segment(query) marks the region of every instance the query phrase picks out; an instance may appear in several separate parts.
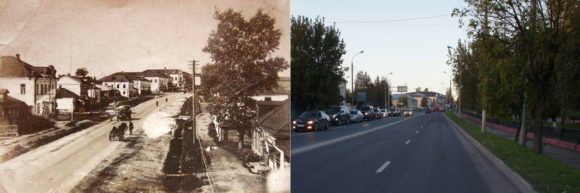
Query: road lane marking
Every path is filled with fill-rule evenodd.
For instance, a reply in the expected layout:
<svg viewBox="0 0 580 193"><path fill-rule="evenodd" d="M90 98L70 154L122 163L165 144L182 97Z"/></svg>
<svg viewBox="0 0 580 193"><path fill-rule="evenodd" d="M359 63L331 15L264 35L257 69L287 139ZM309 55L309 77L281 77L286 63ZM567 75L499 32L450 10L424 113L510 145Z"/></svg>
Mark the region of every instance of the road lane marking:
<svg viewBox="0 0 580 193"><path fill-rule="evenodd" d="M350 139L360 136L391 126L405 121L411 120L413 119L403 119L398 121L391 123L379 126L366 130L337 138L329 140L306 146L298 148L292 148L291 153L292 155L296 155L316 149L326 146L330 145ZM418 115L417 117L421 116L422 115Z"/></svg>
<svg viewBox="0 0 580 193"><path fill-rule="evenodd" d="M420 131L416 130L415 134L418 134L419 132Z"/></svg>
<svg viewBox="0 0 580 193"><path fill-rule="evenodd" d="M422 126L419 128L423 128L423 124Z"/></svg>
<svg viewBox="0 0 580 193"><path fill-rule="evenodd" d="M411 141L412 140L407 140L405 143L406 145L410 143Z"/></svg>
<svg viewBox="0 0 580 193"><path fill-rule="evenodd" d="M382 173L382 171L392 162L390 161L386 161L384 164L379 167L376 171L376 173Z"/></svg>

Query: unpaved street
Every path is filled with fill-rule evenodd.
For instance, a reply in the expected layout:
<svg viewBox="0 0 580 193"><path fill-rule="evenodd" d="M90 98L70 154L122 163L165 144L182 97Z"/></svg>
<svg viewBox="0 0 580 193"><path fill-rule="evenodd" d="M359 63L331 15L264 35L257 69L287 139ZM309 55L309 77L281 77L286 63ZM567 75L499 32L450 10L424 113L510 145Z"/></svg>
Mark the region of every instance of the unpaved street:
<svg viewBox="0 0 580 193"><path fill-rule="evenodd" d="M107 121L79 132L70 135L22 155L0 165L0 192L68 192L76 185L104 159L112 153L117 147L126 142L109 141L108 135L110 130L113 126L122 123L115 121ZM135 128L141 128L144 118L151 113L157 111L167 105L164 98L150 100L133 108L134 113L133 116ZM177 93L167 95L169 102L185 97L185 95ZM155 102L159 99L159 107L156 107Z"/></svg>

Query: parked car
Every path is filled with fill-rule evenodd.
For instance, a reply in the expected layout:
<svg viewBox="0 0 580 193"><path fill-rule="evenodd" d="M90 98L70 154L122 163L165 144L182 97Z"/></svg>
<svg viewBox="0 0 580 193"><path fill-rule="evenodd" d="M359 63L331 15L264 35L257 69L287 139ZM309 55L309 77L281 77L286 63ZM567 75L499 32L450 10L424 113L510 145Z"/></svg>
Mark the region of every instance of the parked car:
<svg viewBox="0 0 580 193"><path fill-rule="evenodd" d="M403 113L404 116L413 116L413 111L410 109L405 109Z"/></svg>
<svg viewBox="0 0 580 193"><path fill-rule="evenodd" d="M339 125L348 124L350 123L350 116L349 109L345 106L330 106L332 107L328 107L325 112L330 118L331 122L331 124Z"/></svg>
<svg viewBox="0 0 580 193"><path fill-rule="evenodd" d="M385 109L380 109L381 113L382 113L384 118L387 118L389 116L387 110Z"/></svg>
<svg viewBox="0 0 580 193"><path fill-rule="evenodd" d="M391 109L390 113L389 111L389 116L396 117L396 116L400 116L400 112L396 109Z"/></svg>
<svg viewBox="0 0 580 193"><path fill-rule="evenodd" d="M299 131L316 131L321 129L325 130L329 128L330 121L330 117L323 111L309 111L302 113L297 119L293 121L292 126L294 130Z"/></svg>
<svg viewBox="0 0 580 193"><path fill-rule="evenodd" d="M375 120L376 119L382 119L383 117L383 115L381 111L379 110L381 109L375 108L373 110Z"/></svg>
<svg viewBox="0 0 580 193"><path fill-rule="evenodd" d="M362 122L364 120L364 116L362 112L358 110L353 110L351 111L350 112L350 121L353 122Z"/></svg>
<svg viewBox="0 0 580 193"><path fill-rule="evenodd" d="M364 106L360 108L361 113L362 112L364 116L364 120L373 120L375 117L374 113L373 108L372 106Z"/></svg>

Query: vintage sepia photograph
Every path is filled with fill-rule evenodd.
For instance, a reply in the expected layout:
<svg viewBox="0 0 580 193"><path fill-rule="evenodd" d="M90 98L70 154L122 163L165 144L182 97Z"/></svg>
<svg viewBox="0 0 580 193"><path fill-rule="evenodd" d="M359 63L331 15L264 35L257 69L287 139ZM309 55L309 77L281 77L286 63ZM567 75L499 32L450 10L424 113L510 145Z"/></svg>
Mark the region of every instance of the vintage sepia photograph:
<svg viewBox="0 0 580 193"><path fill-rule="evenodd" d="M217 0L170 0L166 1L108 0L80 1L52 0L30 0L18 1L0 0L0 115L0 192L15 193L28 192L49 193L72 192L236 192L290 192L290 0L257 0L239 1Z"/></svg>

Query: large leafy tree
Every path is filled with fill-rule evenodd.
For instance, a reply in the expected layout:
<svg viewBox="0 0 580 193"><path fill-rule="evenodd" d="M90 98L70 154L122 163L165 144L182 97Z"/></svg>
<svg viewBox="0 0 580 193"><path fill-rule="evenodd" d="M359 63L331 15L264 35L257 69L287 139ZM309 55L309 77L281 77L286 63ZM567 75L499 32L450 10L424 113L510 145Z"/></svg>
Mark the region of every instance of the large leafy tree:
<svg viewBox="0 0 580 193"><path fill-rule="evenodd" d="M524 107L529 106L529 108L523 108L522 112L530 111L533 122L533 128L535 135L533 148L536 152L542 153L543 122L549 112L556 105L554 92L556 87L557 71L563 63L561 59L566 55L563 48L573 39L573 32L577 31L578 7L578 2L574 0L532 0L526 1L504 0L466 0L467 6L464 10L457 10L453 13L469 17L468 33L474 39L471 46L472 54L478 59L479 79L479 102L483 110L493 110L493 108L504 108L493 102L501 98L509 98L501 92L494 91L509 88L495 83L509 72L518 69L520 73L510 74L516 76L515 85L520 86L523 91L522 103ZM519 69L513 65L519 65ZM498 92L501 96L497 97Z"/></svg>
<svg viewBox="0 0 580 193"><path fill-rule="evenodd" d="M338 86L343 78L346 68L342 67L342 56L346 53L345 48L345 44L340 37L340 31L334 26L327 26L321 18L312 19L302 16L298 16L291 19L291 75L292 85L291 92L293 111L303 111L330 105L335 105L340 102Z"/></svg>
<svg viewBox="0 0 580 193"><path fill-rule="evenodd" d="M208 109L211 114L216 115L221 124L226 128L238 130L239 136L240 149L245 136L250 131L255 115L256 102L250 97L264 90L270 90L277 86L278 72L288 68L287 61L280 57L272 57L273 53L278 49L281 32L274 27L275 20L267 14L260 10L249 19L245 19L241 13L229 9L222 12L216 11L214 18L219 21L217 28L212 31L203 51L210 54L212 62L202 69L210 74L204 78L213 82L203 87L210 97Z"/></svg>

